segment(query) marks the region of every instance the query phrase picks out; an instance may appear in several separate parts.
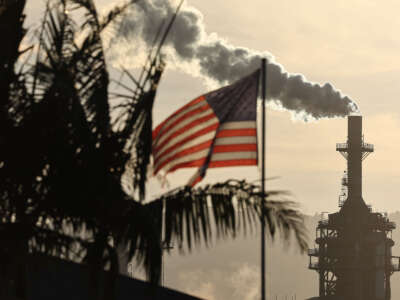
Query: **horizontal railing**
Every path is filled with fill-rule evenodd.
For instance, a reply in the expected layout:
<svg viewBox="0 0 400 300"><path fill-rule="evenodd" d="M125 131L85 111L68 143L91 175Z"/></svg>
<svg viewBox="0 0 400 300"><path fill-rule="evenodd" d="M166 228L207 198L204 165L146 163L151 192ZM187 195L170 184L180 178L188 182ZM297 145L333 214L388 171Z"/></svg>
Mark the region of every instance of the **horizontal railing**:
<svg viewBox="0 0 400 300"><path fill-rule="evenodd" d="M325 219L321 220L317 223L320 225L324 225L325 226L329 224L329 219Z"/></svg>
<svg viewBox="0 0 400 300"><path fill-rule="evenodd" d="M372 144L366 143L362 143L362 150L368 152L373 152L374 150L374 145ZM339 151L347 151L348 149L348 143L337 143L336 146L336 150Z"/></svg>
<svg viewBox="0 0 400 300"><path fill-rule="evenodd" d="M399 271L400 271L400 265L398 264L392 264L391 266L391 270L396 272Z"/></svg>
<svg viewBox="0 0 400 300"><path fill-rule="evenodd" d="M337 143L336 146L336 150L339 151L347 150L348 146L348 144L346 143Z"/></svg>
<svg viewBox="0 0 400 300"><path fill-rule="evenodd" d="M374 145L372 144L367 143L363 143L362 146L362 150L370 152L373 152L374 150Z"/></svg>

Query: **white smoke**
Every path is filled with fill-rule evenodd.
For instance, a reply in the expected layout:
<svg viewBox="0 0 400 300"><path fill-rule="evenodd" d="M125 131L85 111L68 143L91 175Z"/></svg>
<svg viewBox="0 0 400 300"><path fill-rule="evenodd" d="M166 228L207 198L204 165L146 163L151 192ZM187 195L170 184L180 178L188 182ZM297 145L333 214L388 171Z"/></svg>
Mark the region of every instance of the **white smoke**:
<svg viewBox="0 0 400 300"><path fill-rule="evenodd" d="M205 80L212 80L221 85L231 83L260 66L260 61L263 57L267 58L267 99L278 103L284 108L306 119L310 117L316 119L323 118L342 117L358 110L357 104L328 83L321 85L307 81L305 77L299 74L289 74L282 66L275 62L273 56L267 52L261 52L246 48L233 46L215 34L206 34L203 16L196 8L183 4L165 44L168 55L168 63L177 67L193 74L202 76ZM175 11L177 4L169 0L140 0L123 19L114 34L111 43L118 46L113 48L111 59L118 59L120 64L129 65L129 58L133 64L139 60L143 61L144 57L137 54L146 52L140 47L147 47L151 45L161 23L169 18Z"/></svg>
<svg viewBox="0 0 400 300"><path fill-rule="evenodd" d="M210 269L199 268L195 270L185 270L179 272L176 281L177 285L176 288L194 296L209 300L229 299L234 300L253 300L260 299L260 285L259 270L258 266L252 264L227 261L224 268L208 268Z"/></svg>

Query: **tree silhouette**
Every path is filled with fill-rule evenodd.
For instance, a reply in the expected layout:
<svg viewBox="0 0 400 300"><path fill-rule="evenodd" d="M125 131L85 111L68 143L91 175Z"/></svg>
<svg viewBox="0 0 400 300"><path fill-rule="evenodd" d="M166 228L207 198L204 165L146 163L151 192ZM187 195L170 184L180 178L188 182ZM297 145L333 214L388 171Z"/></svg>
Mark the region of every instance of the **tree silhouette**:
<svg viewBox="0 0 400 300"><path fill-rule="evenodd" d="M21 41L25 34L23 26L25 0L10 0L0 4L0 32L4 38L4 45L0 51L0 209L1 270L6 282L12 282L9 278L23 272L24 261L29 253L42 253L60 258L90 265L93 272L93 296L98 296L96 273L105 268L110 270L110 285L106 287L106 299L112 298L114 280L119 272L118 248L122 248L144 268L151 282L158 283L161 275L162 238L165 243L173 243L181 249L186 245L189 250L200 244L210 244L214 235L218 238L233 237L257 225L262 215L268 226L267 232L272 238L278 230L287 241L292 232L302 252L307 248L303 218L293 202L279 199L286 195L280 192L269 192L262 198L259 186L242 181L232 180L195 189L183 187L145 203L146 180L151 151L152 108L165 63L160 51L173 21L155 37L154 48L149 50L148 59L140 77L135 79L127 70L121 71L131 79L132 85L127 86L120 82L114 81L124 92L110 91L110 78L101 37L104 30L131 6L133 2L115 7L105 16L99 16L92 0L56 0L48 2L37 38L37 43L26 50L31 54L27 61L22 59ZM16 264L20 266L13 276L6 271ZM78 10L82 12L79 19L73 17ZM261 201L265 201L265 211L261 212ZM130 185L129 194L123 183ZM11 285L4 284L7 290Z"/></svg>

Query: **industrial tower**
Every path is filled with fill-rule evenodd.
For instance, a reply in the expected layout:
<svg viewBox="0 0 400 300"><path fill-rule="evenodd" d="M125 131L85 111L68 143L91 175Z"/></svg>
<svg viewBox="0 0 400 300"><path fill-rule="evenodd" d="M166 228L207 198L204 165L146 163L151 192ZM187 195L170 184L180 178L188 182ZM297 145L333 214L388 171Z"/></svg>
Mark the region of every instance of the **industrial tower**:
<svg viewBox="0 0 400 300"><path fill-rule="evenodd" d="M362 132L362 117L358 115L350 115L348 119L348 136L347 143L336 144L336 148L347 160L347 171L342 181L342 191L339 197L339 212L329 214L328 219L319 221L316 231L316 248L309 250L310 263L309 268L319 273L319 298L314 299L355 300L391 300L390 277L395 271L399 271L400 258L392 256L391 249L394 244L391 233L395 227L395 223L389 221L386 214L372 212L371 206L366 205L362 197L362 161L374 150L373 145L364 143Z"/></svg>

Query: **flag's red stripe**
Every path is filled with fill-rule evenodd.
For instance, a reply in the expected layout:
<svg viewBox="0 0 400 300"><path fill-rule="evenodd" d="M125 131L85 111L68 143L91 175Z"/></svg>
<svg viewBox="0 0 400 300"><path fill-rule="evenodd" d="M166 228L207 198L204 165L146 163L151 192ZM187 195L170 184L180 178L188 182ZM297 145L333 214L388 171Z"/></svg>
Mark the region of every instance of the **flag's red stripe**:
<svg viewBox="0 0 400 300"><path fill-rule="evenodd" d="M221 137L226 137L245 136L257 136L257 133L255 128L245 128L243 129L228 129L219 131L216 137L218 138Z"/></svg>
<svg viewBox="0 0 400 300"><path fill-rule="evenodd" d="M166 138L165 139L161 144L156 146L154 150L154 154L158 152L167 144L174 138L178 136L196 126L201 124L202 123L212 119L215 118L215 114L211 113L212 114L197 119L193 121L185 126L175 131ZM219 126L219 123L216 123L217 127Z"/></svg>
<svg viewBox="0 0 400 300"><path fill-rule="evenodd" d="M162 128L161 132L159 132L159 135L157 135L155 140L154 141L155 144L159 139L167 134L169 134L171 129L181 122L189 118L194 115L201 113L210 109L210 105L206 104L205 105L191 111L183 115L168 126L166 128ZM213 117L215 117L215 115L212 111L209 115L202 117L207 119L204 120L207 120ZM202 120L200 119L196 119L195 121L198 120ZM192 124L193 123L189 123L188 125Z"/></svg>
<svg viewBox="0 0 400 300"><path fill-rule="evenodd" d="M237 166L253 165L257 165L257 159L234 159L236 160L231 160L215 161L211 161L208 166L210 168L222 167Z"/></svg>
<svg viewBox="0 0 400 300"><path fill-rule="evenodd" d="M205 98L203 95L193 100L185 105L179 109L155 128L153 131L152 135L153 139L157 136L159 132L163 125L171 119L177 114L181 112L187 108L188 107L196 104L200 102L205 100Z"/></svg>
<svg viewBox="0 0 400 300"><path fill-rule="evenodd" d="M176 149L177 148L183 145L189 141L194 139L200 136L216 130L218 128L219 124L218 122L216 123L211 125L196 132L170 147L164 150L162 154L158 155L156 161L159 161L163 156L165 154ZM154 150L153 152L155 157L157 154L157 150Z"/></svg>
<svg viewBox="0 0 400 300"><path fill-rule="evenodd" d="M253 151L257 151L257 144L234 144L230 145L218 145L214 147L213 152L213 153L230 152L238 152Z"/></svg>
<svg viewBox="0 0 400 300"><path fill-rule="evenodd" d="M158 163L159 159L156 161L155 162L156 169L155 172L156 173L163 167L170 162L174 160L199 151L206 149L210 147L212 143L212 140L210 140L199 144L195 146L190 147L182 151L181 151L170 157L164 161L158 166L157 165L157 161ZM169 150L167 153L170 152Z"/></svg>
<svg viewBox="0 0 400 300"><path fill-rule="evenodd" d="M221 167L240 166L253 165L257 165L257 159L235 159L235 160L213 161L209 163L208 167L212 168ZM182 168L195 167L202 166L204 163L206 158L204 156L204 158L182 163L176 165L172 168L166 171L167 173L171 173L177 169Z"/></svg>

